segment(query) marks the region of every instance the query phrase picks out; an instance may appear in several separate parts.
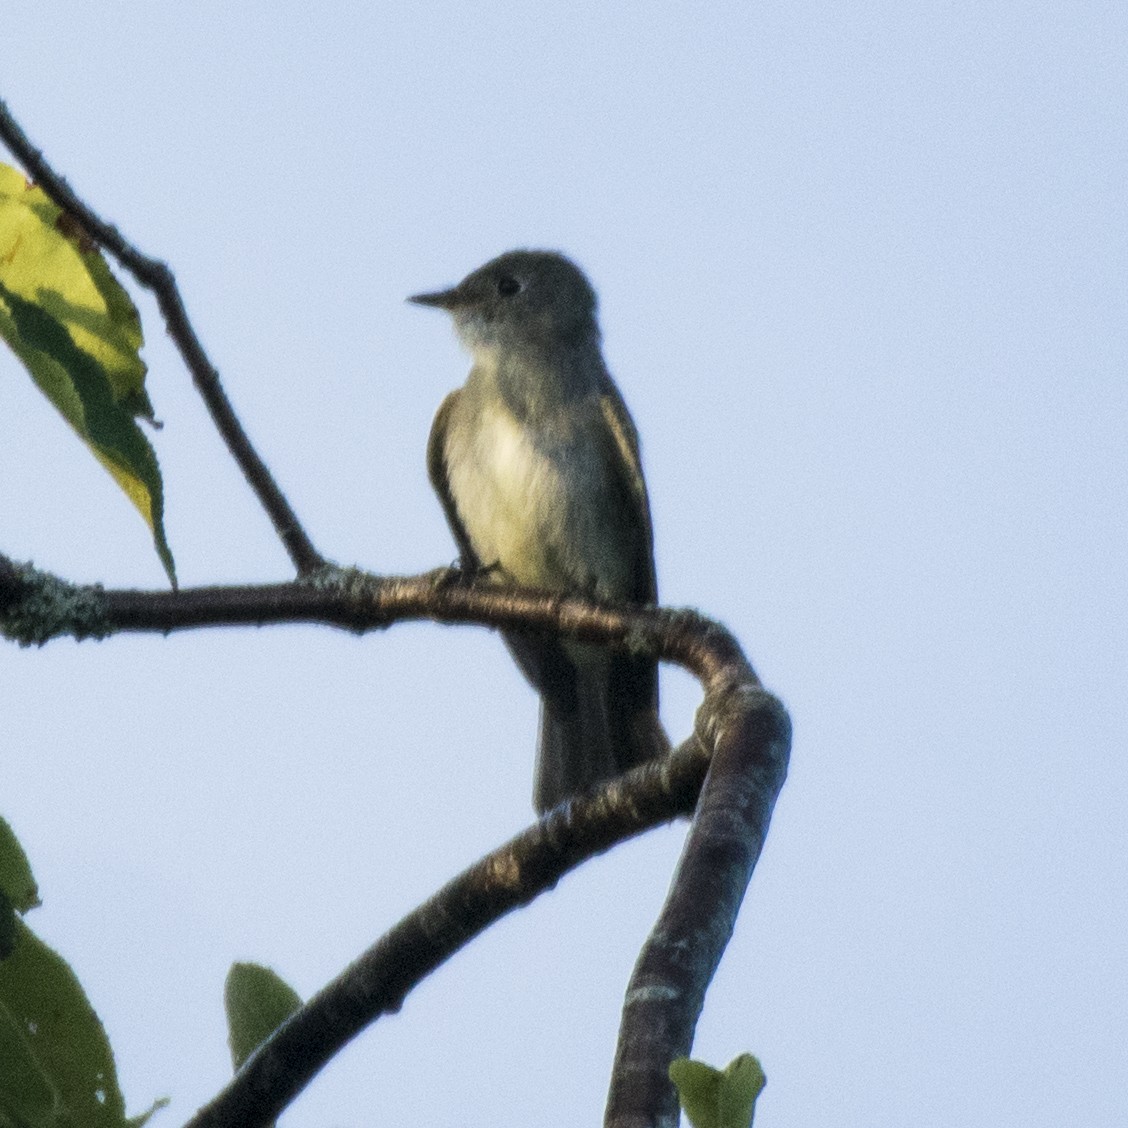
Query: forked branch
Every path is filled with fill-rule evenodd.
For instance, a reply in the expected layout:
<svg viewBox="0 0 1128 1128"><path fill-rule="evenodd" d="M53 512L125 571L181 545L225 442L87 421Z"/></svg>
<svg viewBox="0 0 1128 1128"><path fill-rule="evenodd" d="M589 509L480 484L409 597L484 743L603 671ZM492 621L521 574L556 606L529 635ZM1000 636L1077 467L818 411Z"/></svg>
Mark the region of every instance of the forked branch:
<svg viewBox="0 0 1128 1128"><path fill-rule="evenodd" d="M545 891L579 863L654 825L694 813L681 861L661 915L640 956L626 998L605 1123L611 1128L674 1128L679 1113L667 1072L671 1058L688 1053L706 990L731 932L787 769L791 725L780 702L766 692L729 632L694 612L605 606L577 597L467 583L448 570L417 577L384 577L325 565L236 417L191 323L168 265L144 255L83 202L34 147L0 100L0 138L44 191L146 288L154 292L167 326L224 440L273 523L300 576L294 583L152 592L80 587L0 555L0 633L22 644L42 644L55 637L102 638L123 631L168 631L233 624L322 623L360 633L414 618L541 631L645 653L682 665L698 677L706 691L693 736L670 755L569 801L456 878L391 930L290 1018L245 1064L230 1084L189 1122L189 1128L246 1128L270 1124L341 1047L379 1016L397 1010L411 988L495 920Z"/></svg>
<svg viewBox="0 0 1128 1128"><path fill-rule="evenodd" d="M462 583L445 570L420 577L379 577L356 571L324 569L311 581L275 585L148 592L80 588L0 557L0 628L22 642L42 642L61 635L104 637L119 631L168 631L221 625L314 622L362 632L416 619L551 631L587 641L638 649L691 670L706 689L694 736L673 753L548 813L540 822L466 871L399 924L294 1015L242 1069L229 1086L191 1121L191 1128L268 1125L346 1041L383 1014L396 1010L409 990L490 923L551 887L575 865L648 828L695 811L681 862L664 910L639 960L627 996L606 1121L617 1128L676 1124L676 1102L665 1072L672 1058L688 1053L706 989L729 937L786 772L790 737L788 714L762 687L730 633L695 612L613 607L570 596Z"/></svg>

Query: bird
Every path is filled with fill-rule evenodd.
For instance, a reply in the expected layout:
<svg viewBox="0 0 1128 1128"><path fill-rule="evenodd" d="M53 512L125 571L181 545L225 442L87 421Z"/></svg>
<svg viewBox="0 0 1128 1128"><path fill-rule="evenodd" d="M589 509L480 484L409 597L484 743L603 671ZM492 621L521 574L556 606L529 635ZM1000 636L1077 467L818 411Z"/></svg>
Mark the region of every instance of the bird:
<svg viewBox="0 0 1128 1128"><path fill-rule="evenodd" d="M462 569L491 583L514 584L619 603L656 604L657 593L651 516L636 427L602 357L595 291L582 270L560 252L539 250L513 250L494 258L449 289L415 295L409 301L447 311L473 363L463 386L447 394L434 418L427 449L428 474L459 549ZM659 716L658 669L654 657L511 628L502 635L520 670L540 695L541 707L533 806L540 815L567 799L670 750Z"/></svg>

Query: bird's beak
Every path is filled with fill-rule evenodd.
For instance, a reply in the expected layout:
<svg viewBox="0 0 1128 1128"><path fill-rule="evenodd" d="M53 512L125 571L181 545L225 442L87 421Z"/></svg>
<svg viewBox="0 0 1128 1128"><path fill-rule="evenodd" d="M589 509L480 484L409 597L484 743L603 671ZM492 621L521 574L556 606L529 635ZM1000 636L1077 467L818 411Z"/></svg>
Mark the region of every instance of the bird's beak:
<svg viewBox="0 0 1128 1128"><path fill-rule="evenodd" d="M410 296L406 300L410 303L441 308L447 310L452 310L464 302L464 296L458 288L453 288L447 290Z"/></svg>

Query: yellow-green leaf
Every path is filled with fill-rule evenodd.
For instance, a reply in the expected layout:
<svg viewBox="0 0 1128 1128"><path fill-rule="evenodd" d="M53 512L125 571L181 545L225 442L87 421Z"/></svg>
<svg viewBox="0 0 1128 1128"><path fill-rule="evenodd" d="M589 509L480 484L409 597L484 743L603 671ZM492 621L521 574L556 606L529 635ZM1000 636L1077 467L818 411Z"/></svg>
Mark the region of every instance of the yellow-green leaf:
<svg viewBox="0 0 1128 1128"><path fill-rule="evenodd" d="M229 1032L229 1043L234 1068L238 1070L255 1049L291 1014L301 1006L301 997L271 969L252 963L234 963L229 971L225 986L225 1003Z"/></svg>
<svg viewBox="0 0 1128 1128"><path fill-rule="evenodd" d="M669 1075L677 1090L680 1103L693 1128L750 1128L753 1120L755 1103L767 1080L757 1059L750 1054L743 1054L732 1060L723 1072L704 1063L685 1058L676 1059L669 1065Z"/></svg>
<svg viewBox="0 0 1128 1128"><path fill-rule="evenodd" d="M719 1102L720 1128L749 1128L753 1120L755 1103L766 1083L766 1077L756 1056L746 1053L738 1056L724 1070Z"/></svg>
<svg viewBox="0 0 1128 1128"><path fill-rule="evenodd" d="M153 412L144 386L145 366L139 355L142 339L139 316L127 293L114 278L104 258L70 218L16 170L0 164L0 333L49 399L108 470L148 523L162 563L175 585L174 565L163 528L163 490L155 453L136 421L137 416L153 421Z"/></svg>

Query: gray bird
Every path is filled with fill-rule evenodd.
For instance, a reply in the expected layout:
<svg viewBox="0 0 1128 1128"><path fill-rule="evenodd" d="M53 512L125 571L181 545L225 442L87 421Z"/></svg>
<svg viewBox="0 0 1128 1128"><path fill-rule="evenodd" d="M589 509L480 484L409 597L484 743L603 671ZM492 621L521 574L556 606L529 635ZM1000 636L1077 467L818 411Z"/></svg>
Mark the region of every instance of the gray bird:
<svg viewBox="0 0 1128 1128"><path fill-rule="evenodd" d="M490 261L450 290L413 296L410 301L447 310L473 362L465 386L448 394L436 415L428 445L428 471L458 545L464 567L498 582L590 595L613 602L655 603L657 599L651 521L635 426L601 356L595 292L581 270L557 252L517 250ZM657 665L652 658L511 630L503 636L520 669L541 695L542 708L533 806L541 813L574 794L669 749L659 718Z"/></svg>

